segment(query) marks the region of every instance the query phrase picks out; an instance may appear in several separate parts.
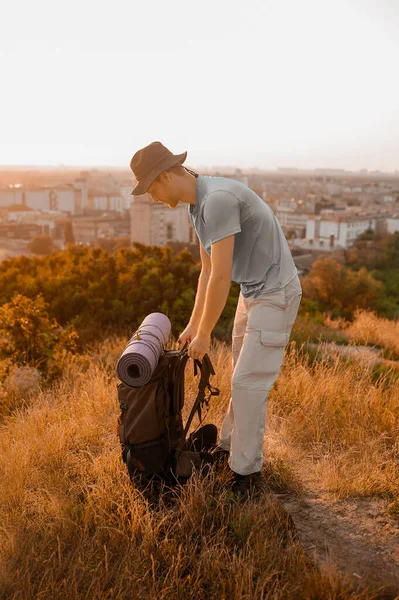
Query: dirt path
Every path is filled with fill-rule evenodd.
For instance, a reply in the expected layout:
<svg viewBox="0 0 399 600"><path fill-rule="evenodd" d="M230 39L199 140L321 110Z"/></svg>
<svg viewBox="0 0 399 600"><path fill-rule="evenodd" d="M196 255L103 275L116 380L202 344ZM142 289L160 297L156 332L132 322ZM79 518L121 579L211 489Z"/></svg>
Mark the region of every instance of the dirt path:
<svg viewBox="0 0 399 600"><path fill-rule="evenodd" d="M322 569L328 568L330 562L336 565L337 569L350 577L353 583L374 589L382 588L378 598L383 599L399 599L399 522L388 515L387 508L389 501L382 499L357 497L348 499L335 500L328 494L320 490L308 491L299 496L291 494L273 494L279 503L289 512L294 522L299 537L308 555L317 562Z"/></svg>
<svg viewBox="0 0 399 600"><path fill-rule="evenodd" d="M334 564L338 570L349 576L353 582L367 587L384 589L378 597L399 600L399 520L390 516L388 510L389 500L380 498L355 497L343 499L338 499L323 489L316 477L312 476L312 467L299 461L296 470L305 490L301 495L289 494L274 494L279 503L288 511L293 520L299 537L307 553L323 568L327 568L329 563ZM325 344L324 351L343 354L372 364L383 361L383 350L362 346L355 347ZM319 344L307 344L311 347L320 348ZM384 361L391 364L399 364L392 361Z"/></svg>
<svg viewBox="0 0 399 600"><path fill-rule="evenodd" d="M338 354L338 355L361 361L371 366L375 364L383 362L388 365L399 366L399 361L390 360L384 359L384 349L371 346L337 344L329 342L322 342L321 344L311 343L308 342L306 347L315 351L317 350L324 354L334 357Z"/></svg>

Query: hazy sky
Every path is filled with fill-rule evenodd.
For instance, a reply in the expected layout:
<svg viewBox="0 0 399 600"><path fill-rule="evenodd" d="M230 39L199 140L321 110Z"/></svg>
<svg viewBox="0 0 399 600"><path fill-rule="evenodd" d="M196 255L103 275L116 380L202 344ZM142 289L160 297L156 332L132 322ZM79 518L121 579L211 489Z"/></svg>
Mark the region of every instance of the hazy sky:
<svg viewBox="0 0 399 600"><path fill-rule="evenodd" d="M128 166L134 151L158 139L176 154L188 150L187 166L230 165L271 168L280 166L399 170L399 0L140 0L93 1L15 0L0 3L0 165L22 164L111 165Z"/></svg>

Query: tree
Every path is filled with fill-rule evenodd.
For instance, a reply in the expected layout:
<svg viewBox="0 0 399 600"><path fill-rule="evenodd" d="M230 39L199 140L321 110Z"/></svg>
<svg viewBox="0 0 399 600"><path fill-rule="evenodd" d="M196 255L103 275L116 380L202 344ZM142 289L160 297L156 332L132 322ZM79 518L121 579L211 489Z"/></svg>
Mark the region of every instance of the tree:
<svg viewBox="0 0 399 600"><path fill-rule="evenodd" d="M56 247L50 235L43 234L34 237L29 244L29 249L32 253L42 255L47 255L54 251Z"/></svg>
<svg viewBox="0 0 399 600"><path fill-rule="evenodd" d="M366 269L362 268L358 271L349 268L330 258L321 258L314 262L310 272L301 282L304 298L316 302L321 312L329 311L334 316L341 316L347 319L351 319L356 308L362 308L376 310L385 302L385 292L382 283L376 280Z"/></svg>
<svg viewBox="0 0 399 600"><path fill-rule="evenodd" d="M135 242L129 247L122 247L111 254L97 245L90 247L69 244L66 249L47 256L23 256L5 260L0 263L0 306L9 302L18 293L34 301L40 293L47 304L48 315L64 328L72 324L79 334L79 350L84 350L85 344L110 334L130 335L146 315L152 312L164 312L172 322L172 333L175 337L187 324L193 307L201 265L185 247L175 255L171 247L148 246ZM214 335L230 335L238 292L234 287Z"/></svg>
<svg viewBox="0 0 399 600"><path fill-rule="evenodd" d="M385 306L380 306L379 313L389 318L397 318L399 315L399 231L392 234L384 233L370 233L365 232L358 237L352 247L345 251L345 265L356 270L366 268L376 280L381 281L385 289L386 299Z"/></svg>
<svg viewBox="0 0 399 600"><path fill-rule="evenodd" d="M36 367L44 373L47 373L51 362L56 356L65 351L76 351L77 334L73 326L63 329L47 312L48 306L40 294L33 300L26 297L21 294L16 294L9 302L0 307L0 359L11 359L14 364Z"/></svg>
<svg viewBox="0 0 399 600"><path fill-rule="evenodd" d="M132 246L130 238L126 236L122 237L114 238L102 238L98 239L97 244L99 246L103 249L110 253L115 253L121 248L129 248Z"/></svg>

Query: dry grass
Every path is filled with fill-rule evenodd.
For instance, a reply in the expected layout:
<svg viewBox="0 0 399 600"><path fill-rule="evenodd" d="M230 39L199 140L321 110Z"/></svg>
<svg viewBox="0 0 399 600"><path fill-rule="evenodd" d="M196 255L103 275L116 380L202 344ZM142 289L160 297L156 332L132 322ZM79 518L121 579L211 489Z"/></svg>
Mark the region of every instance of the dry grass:
<svg viewBox="0 0 399 600"><path fill-rule="evenodd" d="M353 322L349 323L342 319L331 320L328 316L323 323L330 328L338 329L345 334L351 342L355 342L356 344L375 345L382 347L385 351L385 357L394 360L399 360L399 321L394 321L379 317L374 312L362 310L356 310Z"/></svg>
<svg viewBox="0 0 399 600"><path fill-rule="evenodd" d="M325 489L336 492L339 496L379 494L398 499L399 473L399 387L392 376L396 371L394 366L375 382L373 372L367 364L361 362L351 363L336 356L334 360L324 359L314 362L309 366L306 354L298 351L294 344L286 354L285 364L275 387L270 394L269 414L273 424L273 439L277 430L279 439L275 443L275 452L280 450L289 462L297 461L302 462L302 468L311 469Z"/></svg>
<svg viewBox="0 0 399 600"><path fill-rule="evenodd" d="M53 599L226 599L372 599L374 594L350 590L350 584L332 572L320 573L310 562L291 529L286 515L266 488L260 499L242 504L233 498L227 486L227 473L195 478L174 497L163 494L159 503L154 505L129 482L114 429L117 416L115 363L126 341L114 339L99 346L90 356L76 357L69 364L62 379L52 390L38 392L25 406L6 418L1 427L0 556L0 597L10 599L40 598ZM290 464L311 459L327 486L343 494L359 493L395 495L398 483L398 459L399 391L394 386L373 383L365 366L323 362L311 364L292 346L277 384L270 397L268 454L265 469L268 484L278 489L301 490ZM221 396L215 399L206 420L220 425L229 399L231 372L231 348L216 342L209 353L216 372L211 384L221 388ZM189 361L186 373L186 398L194 399L197 386Z"/></svg>

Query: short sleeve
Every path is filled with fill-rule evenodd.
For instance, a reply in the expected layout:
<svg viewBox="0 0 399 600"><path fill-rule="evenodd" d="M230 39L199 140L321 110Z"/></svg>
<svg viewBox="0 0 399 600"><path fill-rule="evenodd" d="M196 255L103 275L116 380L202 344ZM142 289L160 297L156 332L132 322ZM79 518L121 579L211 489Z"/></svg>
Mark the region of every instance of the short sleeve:
<svg viewBox="0 0 399 600"><path fill-rule="evenodd" d="M210 244L212 244L218 241L241 231L240 214L240 203L236 196L229 192L225 191L216 191L210 193L206 198L204 204L203 217Z"/></svg>

